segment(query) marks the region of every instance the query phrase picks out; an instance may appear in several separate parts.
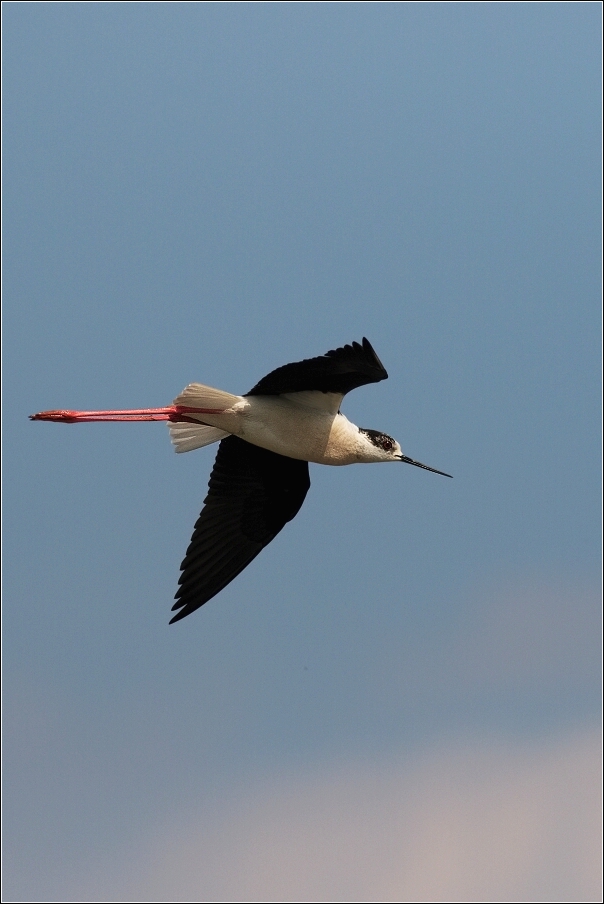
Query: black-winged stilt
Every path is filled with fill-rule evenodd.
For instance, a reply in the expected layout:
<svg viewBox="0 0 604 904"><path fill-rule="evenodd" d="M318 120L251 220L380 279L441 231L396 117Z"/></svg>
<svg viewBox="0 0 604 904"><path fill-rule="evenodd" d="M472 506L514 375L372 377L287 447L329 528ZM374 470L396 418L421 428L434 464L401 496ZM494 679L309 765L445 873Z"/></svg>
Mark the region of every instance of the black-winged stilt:
<svg viewBox="0 0 604 904"><path fill-rule="evenodd" d="M356 387L386 379L387 373L366 337L361 344L354 342L317 357L282 366L261 379L247 394L240 396L196 383L191 384L166 408L94 411L53 410L31 415L31 419L69 423L93 421L168 421L172 441L177 452L185 452L220 441L207 495L181 569L172 623L192 613L228 585L300 510L310 485L308 462L331 465L378 462L404 462L444 476L451 476L403 455L399 443L383 432L356 427L339 410L344 395Z"/></svg>

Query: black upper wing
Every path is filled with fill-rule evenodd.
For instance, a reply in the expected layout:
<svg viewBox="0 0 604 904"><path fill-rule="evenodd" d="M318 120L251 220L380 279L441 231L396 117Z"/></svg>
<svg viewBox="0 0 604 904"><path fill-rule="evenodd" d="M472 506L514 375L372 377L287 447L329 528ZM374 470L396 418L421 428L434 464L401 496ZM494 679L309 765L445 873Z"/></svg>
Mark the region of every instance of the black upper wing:
<svg viewBox="0 0 604 904"><path fill-rule="evenodd" d="M191 541L181 567L180 585L173 610L181 609L170 624L190 614L214 596L236 577L298 512L310 486L308 463L283 456L250 444L232 435L221 441L209 483L209 490L204 507L196 523Z"/></svg>
<svg viewBox="0 0 604 904"><path fill-rule="evenodd" d="M362 385L386 379L388 375L368 340L363 338L362 345L356 342L328 352L321 356L285 365L276 369L260 380L247 395L273 395L311 390L344 394Z"/></svg>

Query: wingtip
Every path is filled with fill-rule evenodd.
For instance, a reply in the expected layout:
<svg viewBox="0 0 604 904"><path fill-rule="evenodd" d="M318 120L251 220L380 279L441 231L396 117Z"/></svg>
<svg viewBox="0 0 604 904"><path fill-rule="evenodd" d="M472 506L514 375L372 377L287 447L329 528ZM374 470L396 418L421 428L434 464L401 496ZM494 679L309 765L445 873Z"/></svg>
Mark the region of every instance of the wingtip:
<svg viewBox="0 0 604 904"><path fill-rule="evenodd" d="M382 376L377 381L386 379L388 378L388 374L383 364L379 358L372 345L368 339L364 336L362 340L362 347L364 352L370 355L373 359L375 363L382 371Z"/></svg>

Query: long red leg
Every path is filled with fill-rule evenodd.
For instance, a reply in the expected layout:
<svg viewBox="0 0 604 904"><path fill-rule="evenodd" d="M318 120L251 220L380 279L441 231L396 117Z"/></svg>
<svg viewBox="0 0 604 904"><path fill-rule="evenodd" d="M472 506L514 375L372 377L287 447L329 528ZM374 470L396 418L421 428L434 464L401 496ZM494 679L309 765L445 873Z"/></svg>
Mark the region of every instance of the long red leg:
<svg viewBox="0 0 604 904"><path fill-rule="evenodd" d="M60 423L94 422L99 421L166 421L179 422L184 421L199 422L194 418L186 416L193 414L219 414L224 409L195 408L183 406L169 406L160 408L90 411L58 410L45 411L29 416L31 420L42 420Z"/></svg>

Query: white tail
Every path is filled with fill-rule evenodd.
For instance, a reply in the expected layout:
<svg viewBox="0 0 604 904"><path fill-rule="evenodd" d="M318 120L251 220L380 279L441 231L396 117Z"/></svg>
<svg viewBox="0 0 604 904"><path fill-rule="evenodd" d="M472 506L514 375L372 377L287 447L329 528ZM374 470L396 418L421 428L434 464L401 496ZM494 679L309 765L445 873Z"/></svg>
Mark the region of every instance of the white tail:
<svg viewBox="0 0 604 904"><path fill-rule="evenodd" d="M206 408L210 409L223 410L231 408L234 404L241 400L241 397L212 387L197 383L190 383L174 401L173 404L179 406L184 406L196 408Z"/></svg>
<svg viewBox="0 0 604 904"><path fill-rule="evenodd" d="M228 433L217 428L205 425L186 422L169 423L170 437L177 453L184 453L210 444L218 441L229 435Z"/></svg>
<svg viewBox="0 0 604 904"><path fill-rule="evenodd" d="M170 436L176 452L181 453L205 446L218 441L229 435L226 431L209 425L186 422L169 423ZM210 409L216 411L225 411L241 400L239 396L198 383L190 383L174 401L173 405L199 409ZM201 420L203 416L201 412L197 415Z"/></svg>

